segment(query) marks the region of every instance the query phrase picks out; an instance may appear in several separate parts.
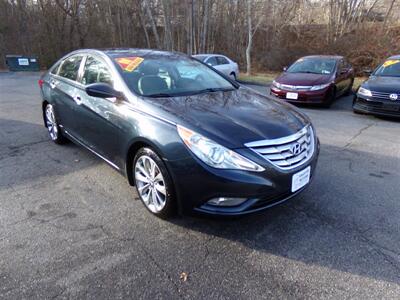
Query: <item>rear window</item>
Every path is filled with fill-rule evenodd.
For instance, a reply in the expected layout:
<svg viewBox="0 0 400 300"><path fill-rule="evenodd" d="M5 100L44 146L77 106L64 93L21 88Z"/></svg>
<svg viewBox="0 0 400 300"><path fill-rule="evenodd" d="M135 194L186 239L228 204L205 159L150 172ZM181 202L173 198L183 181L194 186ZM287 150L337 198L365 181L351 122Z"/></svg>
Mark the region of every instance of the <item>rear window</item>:
<svg viewBox="0 0 400 300"><path fill-rule="evenodd" d="M218 64L220 65L229 64L229 61L224 57L220 56L218 57L217 58Z"/></svg>
<svg viewBox="0 0 400 300"><path fill-rule="evenodd" d="M80 65L83 57L80 55L76 55L65 59L62 64L58 74L60 76L75 81L77 78Z"/></svg>

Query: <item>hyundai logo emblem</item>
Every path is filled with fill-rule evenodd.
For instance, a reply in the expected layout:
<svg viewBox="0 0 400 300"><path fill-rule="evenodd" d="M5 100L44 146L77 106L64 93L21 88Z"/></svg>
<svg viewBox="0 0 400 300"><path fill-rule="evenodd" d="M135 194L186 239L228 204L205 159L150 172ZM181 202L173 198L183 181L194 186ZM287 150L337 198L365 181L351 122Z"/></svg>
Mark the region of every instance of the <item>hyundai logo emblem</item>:
<svg viewBox="0 0 400 300"><path fill-rule="evenodd" d="M389 98L391 98L389 99L394 101L398 99L398 95L396 94L390 94Z"/></svg>
<svg viewBox="0 0 400 300"><path fill-rule="evenodd" d="M300 153L302 149L300 148L302 148L300 144L296 142L296 144L295 142L292 146L291 144L290 151L293 155L297 155L300 154Z"/></svg>

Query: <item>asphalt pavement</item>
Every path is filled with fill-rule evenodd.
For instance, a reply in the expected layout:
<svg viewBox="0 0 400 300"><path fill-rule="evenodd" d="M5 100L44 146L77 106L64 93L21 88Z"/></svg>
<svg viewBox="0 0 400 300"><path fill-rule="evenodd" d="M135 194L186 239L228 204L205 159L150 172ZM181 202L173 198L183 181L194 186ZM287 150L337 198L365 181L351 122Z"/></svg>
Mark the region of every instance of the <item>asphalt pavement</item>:
<svg viewBox="0 0 400 300"><path fill-rule="evenodd" d="M351 97L340 98L329 109L300 107L312 119L321 142L321 153L314 180L305 192L285 204L260 214L232 220L218 220L205 218L177 217L166 222L147 213L128 181L101 160L84 149L73 144L59 146L49 141L41 116L41 101L37 84L38 74L0 73L0 297L7 299L31 298L36 299L77 298L100 299L122 298L141 299L231 299L316 298L400 299L400 121L355 114L351 111ZM268 90L263 87L254 87L265 94Z"/></svg>

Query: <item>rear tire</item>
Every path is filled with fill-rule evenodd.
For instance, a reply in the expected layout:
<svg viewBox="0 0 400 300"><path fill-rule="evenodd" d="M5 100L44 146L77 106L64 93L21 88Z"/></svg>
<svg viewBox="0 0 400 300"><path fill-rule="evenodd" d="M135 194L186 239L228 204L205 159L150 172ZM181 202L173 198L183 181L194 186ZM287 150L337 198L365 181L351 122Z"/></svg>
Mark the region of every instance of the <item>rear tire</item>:
<svg viewBox="0 0 400 300"><path fill-rule="evenodd" d="M57 144L62 145L60 144L64 144L69 141L64 137L58 124L57 119L53 105L48 103L44 108L43 114L44 114L45 125L48 130L49 136L52 141Z"/></svg>
<svg viewBox="0 0 400 300"><path fill-rule="evenodd" d="M140 199L148 210L153 214L163 219L173 216L176 212L176 201L173 184L172 180L162 160L152 149L146 147L138 150L135 156L133 164L133 177L135 181L135 186Z"/></svg>

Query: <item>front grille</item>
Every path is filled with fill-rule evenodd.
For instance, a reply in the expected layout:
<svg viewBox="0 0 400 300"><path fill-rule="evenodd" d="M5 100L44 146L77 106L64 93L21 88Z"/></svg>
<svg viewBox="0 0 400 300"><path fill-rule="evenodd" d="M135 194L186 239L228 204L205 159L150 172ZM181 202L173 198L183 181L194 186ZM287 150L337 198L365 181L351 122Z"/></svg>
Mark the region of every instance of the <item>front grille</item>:
<svg viewBox="0 0 400 300"><path fill-rule="evenodd" d="M394 101L390 99L390 95L396 93L392 93L378 92L373 91L371 92L372 94L372 98L382 99L389 100ZM398 99L400 99L400 95L398 94L397 93Z"/></svg>
<svg viewBox="0 0 400 300"><path fill-rule="evenodd" d="M306 91L310 90L312 86L295 86L291 85L281 84L280 89L288 91Z"/></svg>
<svg viewBox="0 0 400 300"><path fill-rule="evenodd" d="M307 162L313 155L315 146L313 129L310 124L298 132L292 135L281 138L275 139L258 141L247 143L245 145L279 168L287 170L295 168Z"/></svg>

